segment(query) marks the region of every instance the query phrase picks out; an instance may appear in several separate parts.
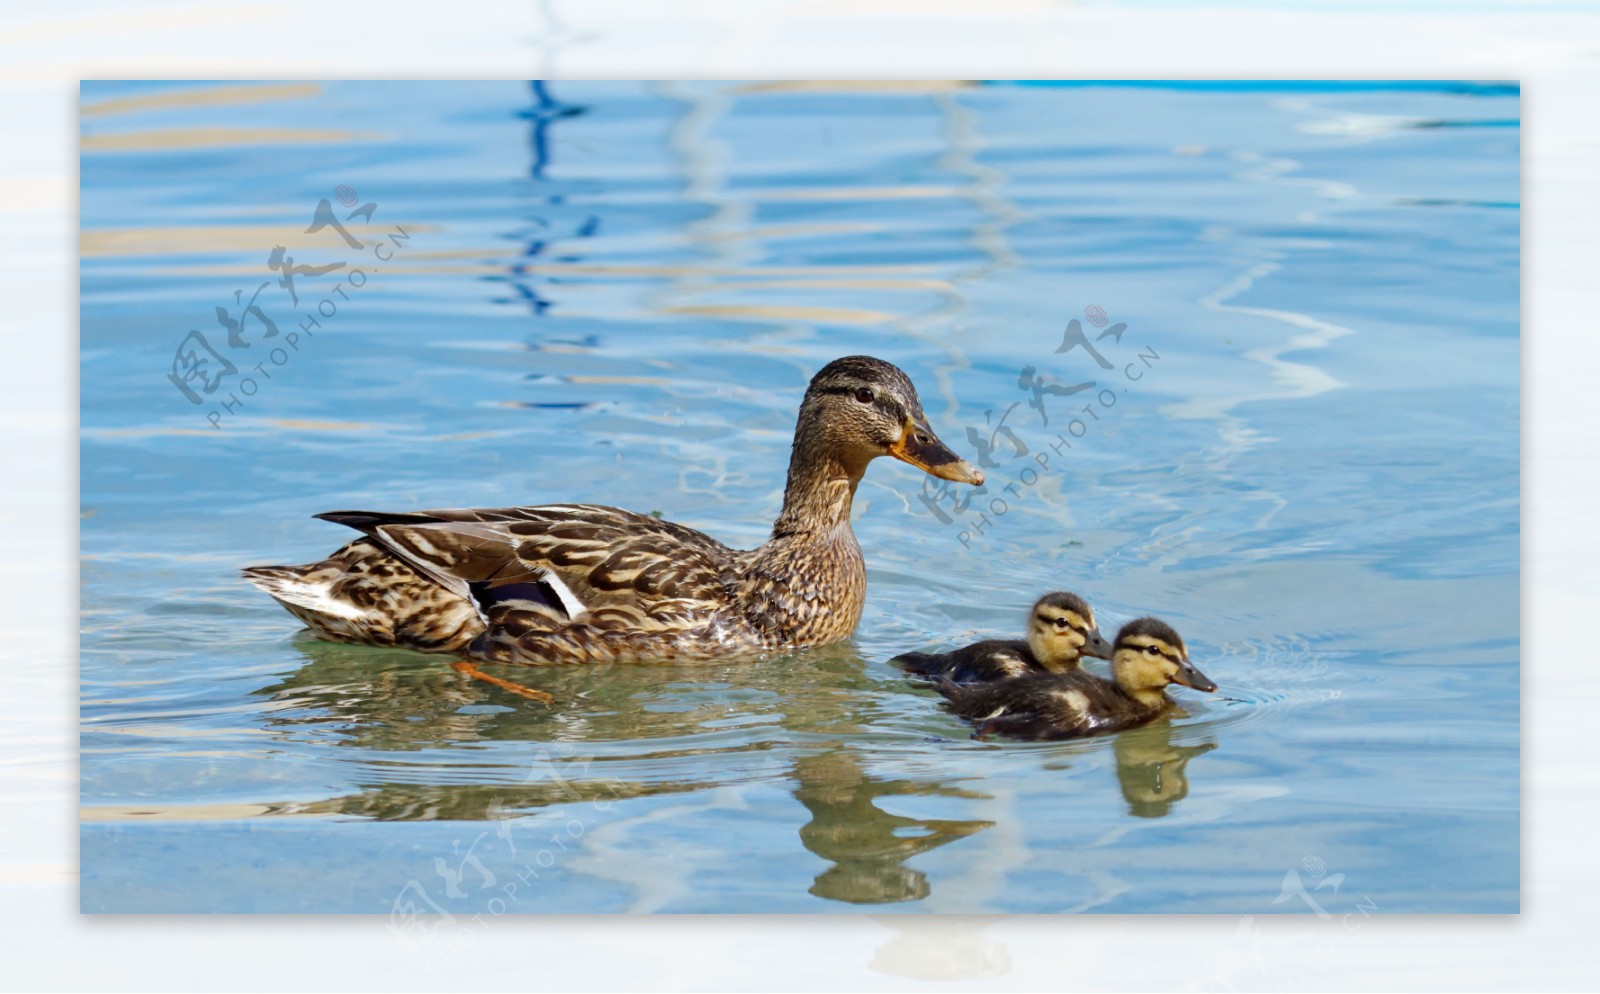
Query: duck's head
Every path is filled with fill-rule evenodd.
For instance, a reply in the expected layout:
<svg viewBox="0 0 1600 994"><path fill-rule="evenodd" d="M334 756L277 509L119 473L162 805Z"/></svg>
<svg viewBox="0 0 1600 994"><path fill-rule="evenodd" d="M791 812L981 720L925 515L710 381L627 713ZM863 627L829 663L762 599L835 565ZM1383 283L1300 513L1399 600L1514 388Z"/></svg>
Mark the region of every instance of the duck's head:
<svg viewBox="0 0 1600 994"><path fill-rule="evenodd" d="M1157 619L1148 617L1134 620L1123 626L1116 639L1112 656L1112 668L1117 684L1125 691L1137 697L1148 697L1161 693L1166 686L1175 683L1206 692L1215 692L1218 686L1189 662L1186 647L1181 637L1167 624Z"/></svg>
<svg viewBox="0 0 1600 994"><path fill-rule="evenodd" d="M887 454L942 479L981 486L984 478L980 471L948 448L928 425L915 388L904 372L889 362L866 356L851 356L831 361L813 377L801 406L795 438L796 459L829 456L857 475L871 459Z"/></svg>
<svg viewBox="0 0 1600 994"><path fill-rule="evenodd" d="M1027 637L1031 653L1045 668L1054 672L1062 672L1077 668L1081 655L1107 659L1112 656L1112 647L1099 633L1092 610L1082 598L1073 593L1061 591L1047 594L1040 598L1033 607Z"/></svg>

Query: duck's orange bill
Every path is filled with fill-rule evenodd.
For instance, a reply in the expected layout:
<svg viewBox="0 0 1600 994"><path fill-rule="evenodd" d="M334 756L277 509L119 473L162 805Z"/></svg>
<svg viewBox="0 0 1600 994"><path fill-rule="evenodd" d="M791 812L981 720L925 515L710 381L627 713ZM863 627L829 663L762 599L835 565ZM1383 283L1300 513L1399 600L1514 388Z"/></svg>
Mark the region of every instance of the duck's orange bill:
<svg viewBox="0 0 1600 994"><path fill-rule="evenodd" d="M984 474L947 447L926 424L908 421L900 439L889 447L888 454L939 478L979 486L984 483Z"/></svg>

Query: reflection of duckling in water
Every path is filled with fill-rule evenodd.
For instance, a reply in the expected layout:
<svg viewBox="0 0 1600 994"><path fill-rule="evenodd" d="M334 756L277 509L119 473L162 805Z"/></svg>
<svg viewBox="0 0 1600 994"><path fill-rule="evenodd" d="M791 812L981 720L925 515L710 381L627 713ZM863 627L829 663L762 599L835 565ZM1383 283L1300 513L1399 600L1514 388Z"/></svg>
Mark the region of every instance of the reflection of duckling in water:
<svg viewBox="0 0 1600 994"><path fill-rule="evenodd" d="M934 783L883 780L867 775L857 757L847 749L799 759L794 772L798 785L793 795L811 812L811 820L799 830L804 848L833 864L817 877L809 892L821 898L859 904L887 903L920 900L932 892L925 873L902 864L909 858L981 831L993 825L989 821L909 818L884 811L874 803L878 798L897 795L979 798L983 795Z"/></svg>
<svg viewBox="0 0 1600 994"><path fill-rule="evenodd" d="M917 675L962 684L986 682L1042 672L1060 673L1078 670L1081 655L1109 658L1112 648L1099 633L1092 610L1080 596L1065 591L1046 594L1033 607L1026 640L985 640L942 654L906 653L891 660Z"/></svg>
<svg viewBox="0 0 1600 994"><path fill-rule="evenodd" d="M1131 814L1146 818L1162 817L1169 813L1170 807L1187 796L1189 787L1185 768L1191 758L1218 748L1217 743L1208 741L1191 746L1174 745L1172 741L1173 727L1169 721L1156 721L1147 726L1128 731L1112 739L1118 780Z"/></svg>
<svg viewBox="0 0 1600 994"><path fill-rule="evenodd" d="M1112 654L1113 681L1081 671L1036 674L967 687L946 680L940 686L950 711L975 723L977 738L994 734L1023 739L1069 739L1117 731L1147 723L1174 705L1164 689L1174 682L1209 693L1217 686L1189 662L1183 641L1171 627L1152 617L1131 621L1120 630Z"/></svg>

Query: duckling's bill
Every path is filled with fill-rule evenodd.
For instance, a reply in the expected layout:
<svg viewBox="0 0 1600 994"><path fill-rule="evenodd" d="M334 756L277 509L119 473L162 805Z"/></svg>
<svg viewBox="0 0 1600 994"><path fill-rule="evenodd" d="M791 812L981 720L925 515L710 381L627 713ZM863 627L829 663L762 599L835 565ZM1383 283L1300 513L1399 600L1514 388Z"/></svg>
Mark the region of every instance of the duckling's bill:
<svg viewBox="0 0 1600 994"><path fill-rule="evenodd" d="M1178 671L1172 678L1173 682L1204 692L1215 692L1218 688L1217 684L1186 660L1179 664Z"/></svg>
<svg viewBox="0 0 1600 994"><path fill-rule="evenodd" d="M1114 653L1114 647L1112 643L1103 637L1097 628L1092 628L1088 634L1087 640L1081 651L1082 655L1105 660L1110 660Z"/></svg>
<svg viewBox="0 0 1600 994"><path fill-rule="evenodd" d="M941 479L981 486L985 479L982 472L948 448L934 433L926 423L908 420L901 438L889 446L888 454Z"/></svg>

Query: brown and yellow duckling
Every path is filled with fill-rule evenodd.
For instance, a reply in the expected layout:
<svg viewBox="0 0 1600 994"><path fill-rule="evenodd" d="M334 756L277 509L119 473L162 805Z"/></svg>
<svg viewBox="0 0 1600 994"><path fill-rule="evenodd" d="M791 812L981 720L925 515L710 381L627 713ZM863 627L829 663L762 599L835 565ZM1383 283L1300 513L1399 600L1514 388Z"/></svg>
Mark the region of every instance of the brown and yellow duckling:
<svg viewBox="0 0 1600 994"><path fill-rule="evenodd" d="M614 507L579 504L390 513L345 511L317 515L364 534L323 561L300 566L261 566L243 572L321 638L343 642L467 654L481 661L556 664L715 657L834 643L850 636L862 615L867 572L850 521L853 497L870 461L889 455L945 480L980 485L984 476L943 444L929 427L914 386L902 370L879 359L855 355L830 362L811 380L799 410L783 507L768 541L754 550L736 550L694 529Z"/></svg>
<svg viewBox="0 0 1600 994"><path fill-rule="evenodd" d="M1038 673L1060 673L1078 670L1082 656L1106 659L1111 657L1111 646L1099 633L1092 609L1079 595L1059 590L1042 596L1032 608L1026 640L984 640L944 654L905 653L891 660L915 675L960 684L980 683Z"/></svg>
<svg viewBox="0 0 1600 994"><path fill-rule="evenodd" d="M1107 680L1080 670L1063 673L1044 673L970 686L946 682L940 685L950 711L974 723L977 738L994 735L1033 740L1078 738L1124 730L1153 720L1175 704L1165 691L1173 683L1212 693L1218 686L1190 663L1183 640L1171 627L1155 618L1139 618L1123 626L1116 639L1111 660L1113 680Z"/></svg>

